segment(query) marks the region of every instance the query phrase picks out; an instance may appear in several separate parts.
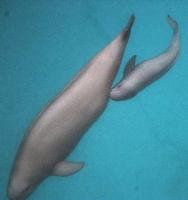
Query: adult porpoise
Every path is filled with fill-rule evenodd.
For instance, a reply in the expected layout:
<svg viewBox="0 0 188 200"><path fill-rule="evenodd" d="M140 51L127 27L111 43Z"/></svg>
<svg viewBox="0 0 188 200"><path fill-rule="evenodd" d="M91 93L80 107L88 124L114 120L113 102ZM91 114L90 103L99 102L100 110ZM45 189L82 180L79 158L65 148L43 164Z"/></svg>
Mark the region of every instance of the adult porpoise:
<svg viewBox="0 0 188 200"><path fill-rule="evenodd" d="M46 178L51 175L62 176L68 176L80 170L84 164L83 162L71 162L64 160L74 148L86 131L105 109L110 96L112 82L119 67L130 33L135 18L132 14L127 25L119 35L93 58L76 76L72 81L47 107L43 112L41 112L28 131L21 144L16 157L11 174L8 186L8 196L10 200L25 200L39 184Z"/></svg>
<svg viewBox="0 0 188 200"><path fill-rule="evenodd" d="M180 47L180 35L177 22L173 20L170 16L166 16L169 23L173 30L173 37L171 42L168 48L161 54L149 60L147 60L137 65L135 64L136 60L136 56L134 55L129 61L126 66L122 80L113 88L110 95L113 100L123 100L128 99L133 97L140 91L147 86L153 82L158 79L169 70L172 65L177 57L179 53Z"/></svg>

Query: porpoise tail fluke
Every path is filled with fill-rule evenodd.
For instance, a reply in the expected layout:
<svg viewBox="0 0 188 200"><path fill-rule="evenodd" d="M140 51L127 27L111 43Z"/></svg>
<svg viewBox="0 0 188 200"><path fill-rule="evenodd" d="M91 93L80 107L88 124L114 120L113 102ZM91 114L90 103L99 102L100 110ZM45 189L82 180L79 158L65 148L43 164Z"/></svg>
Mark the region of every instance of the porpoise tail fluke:
<svg viewBox="0 0 188 200"><path fill-rule="evenodd" d="M169 24L172 28L175 34L176 33L178 32L178 25L176 21L169 15L167 15L167 20Z"/></svg>

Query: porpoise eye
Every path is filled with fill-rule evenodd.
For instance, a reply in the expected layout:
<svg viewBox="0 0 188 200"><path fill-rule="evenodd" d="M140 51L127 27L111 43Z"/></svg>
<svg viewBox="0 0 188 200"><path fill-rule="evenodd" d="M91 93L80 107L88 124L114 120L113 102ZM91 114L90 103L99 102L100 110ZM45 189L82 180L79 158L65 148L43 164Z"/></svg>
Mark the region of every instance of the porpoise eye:
<svg viewBox="0 0 188 200"><path fill-rule="evenodd" d="M121 88L121 84L117 86L117 88Z"/></svg>
<svg viewBox="0 0 188 200"><path fill-rule="evenodd" d="M30 190L30 186L27 186L23 191L24 193L29 191Z"/></svg>

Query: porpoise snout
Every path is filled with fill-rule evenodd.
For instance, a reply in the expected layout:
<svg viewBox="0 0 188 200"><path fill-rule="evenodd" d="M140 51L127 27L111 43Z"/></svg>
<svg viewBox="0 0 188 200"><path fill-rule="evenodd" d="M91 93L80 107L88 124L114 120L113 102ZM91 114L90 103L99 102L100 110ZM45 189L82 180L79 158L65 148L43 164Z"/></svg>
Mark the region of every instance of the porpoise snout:
<svg viewBox="0 0 188 200"><path fill-rule="evenodd" d="M136 95L136 91L128 87L124 87L127 85L122 82L120 83L115 87L111 90L110 97L113 100L117 101L126 100L131 98L135 96Z"/></svg>
<svg viewBox="0 0 188 200"><path fill-rule="evenodd" d="M113 100L117 100L115 101L121 100L122 96L122 94L119 88L115 88L114 90L113 88L110 94L110 98Z"/></svg>
<svg viewBox="0 0 188 200"><path fill-rule="evenodd" d="M9 184L7 193L8 197L9 200L25 200L26 198L32 191L33 190L31 186L28 185L21 182L20 183L16 183L16 184L13 183Z"/></svg>

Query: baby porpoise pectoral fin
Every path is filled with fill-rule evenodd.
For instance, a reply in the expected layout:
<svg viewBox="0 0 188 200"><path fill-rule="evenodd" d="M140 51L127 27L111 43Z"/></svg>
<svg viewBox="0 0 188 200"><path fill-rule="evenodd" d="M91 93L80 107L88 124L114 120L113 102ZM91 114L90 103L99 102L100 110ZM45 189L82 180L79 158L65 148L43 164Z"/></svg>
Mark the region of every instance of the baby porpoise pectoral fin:
<svg viewBox="0 0 188 200"><path fill-rule="evenodd" d="M136 64L136 55L132 56L126 65L126 66L123 73L123 77L124 77L128 76L131 72L135 70Z"/></svg>
<svg viewBox="0 0 188 200"><path fill-rule="evenodd" d="M84 164L84 162L75 162L65 161L61 161L63 162L59 162L55 167L52 174L55 176L68 176L73 174L77 172L83 168Z"/></svg>

